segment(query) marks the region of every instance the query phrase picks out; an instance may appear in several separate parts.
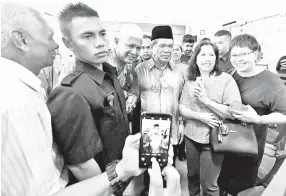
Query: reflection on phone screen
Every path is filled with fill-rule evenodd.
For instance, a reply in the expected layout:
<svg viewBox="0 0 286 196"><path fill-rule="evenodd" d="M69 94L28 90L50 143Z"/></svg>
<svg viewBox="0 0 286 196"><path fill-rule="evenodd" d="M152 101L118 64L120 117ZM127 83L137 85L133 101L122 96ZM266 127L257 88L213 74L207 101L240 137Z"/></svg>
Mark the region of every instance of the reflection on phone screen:
<svg viewBox="0 0 286 196"><path fill-rule="evenodd" d="M150 118L152 119L144 118L142 120L142 134L141 151L140 155L151 156L160 156L165 157L167 156L170 139L170 135L171 119L169 118L162 118L162 117L158 119Z"/></svg>

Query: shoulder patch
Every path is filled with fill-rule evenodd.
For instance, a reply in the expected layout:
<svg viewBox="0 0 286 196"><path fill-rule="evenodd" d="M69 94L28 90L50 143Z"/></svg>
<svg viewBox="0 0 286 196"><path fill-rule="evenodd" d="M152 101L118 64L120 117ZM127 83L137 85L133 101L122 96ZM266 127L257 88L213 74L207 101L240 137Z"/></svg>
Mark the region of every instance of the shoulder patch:
<svg viewBox="0 0 286 196"><path fill-rule="evenodd" d="M82 74L83 72L80 70L76 70L74 71L68 75L61 81L61 85L66 86L72 86L75 82Z"/></svg>

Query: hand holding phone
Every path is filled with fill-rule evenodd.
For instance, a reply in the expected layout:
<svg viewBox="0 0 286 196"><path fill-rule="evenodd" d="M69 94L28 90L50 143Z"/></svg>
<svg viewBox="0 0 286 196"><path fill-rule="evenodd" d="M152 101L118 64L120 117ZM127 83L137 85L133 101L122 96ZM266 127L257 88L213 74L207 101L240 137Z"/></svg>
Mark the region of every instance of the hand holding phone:
<svg viewBox="0 0 286 196"><path fill-rule="evenodd" d="M196 82L199 87L203 86L203 78L198 76L197 78L196 76Z"/></svg>

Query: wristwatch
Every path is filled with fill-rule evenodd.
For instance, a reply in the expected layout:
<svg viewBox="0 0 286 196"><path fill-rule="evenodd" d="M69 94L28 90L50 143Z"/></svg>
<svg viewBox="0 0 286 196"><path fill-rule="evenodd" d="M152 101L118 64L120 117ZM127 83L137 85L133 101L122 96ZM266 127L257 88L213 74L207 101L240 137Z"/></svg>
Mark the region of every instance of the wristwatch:
<svg viewBox="0 0 286 196"><path fill-rule="evenodd" d="M113 194L116 195L122 195L123 191L125 190L131 180L131 179L126 181L122 181L118 178L118 174L116 172L116 166L119 161L118 160L114 160L116 161L113 161L106 166L106 172L112 188L113 190Z"/></svg>

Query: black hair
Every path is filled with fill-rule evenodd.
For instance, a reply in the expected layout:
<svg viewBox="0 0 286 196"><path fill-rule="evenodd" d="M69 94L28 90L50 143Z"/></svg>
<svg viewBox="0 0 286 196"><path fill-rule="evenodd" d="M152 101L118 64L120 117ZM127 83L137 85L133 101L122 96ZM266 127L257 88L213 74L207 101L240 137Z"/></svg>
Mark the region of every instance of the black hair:
<svg viewBox="0 0 286 196"><path fill-rule="evenodd" d="M98 13L94 9L83 3L79 2L80 3L72 4L74 3L67 4L63 10L59 13L58 18L60 25L61 30L64 35L68 34L68 31L67 24L71 22L74 18L79 17L99 17Z"/></svg>
<svg viewBox="0 0 286 196"><path fill-rule="evenodd" d="M220 30L216 32L214 36L218 36L217 37L221 36L225 36L225 35L230 37L230 40L232 36L230 32L226 30Z"/></svg>
<svg viewBox="0 0 286 196"><path fill-rule="evenodd" d="M201 75L197 64L196 61L197 61L197 57L199 54L201 50L202 46L206 46L208 45L212 46L213 49L216 57L215 65L214 68L210 74L215 74L216 76L221 74L222 73L220 69L218 68L219 62L219 51L217 47L213 42L209 41L202 41L204 42L200 42L195 48L193 53L191 57L190 64L190 65L188 68L188 79L192 81L195 81L197 77Z"/></svg>
<svg viewBox="0 0 286 196"><path fill-rule="evenodd" d="M195 43L195 39L192 35L188 34L184 35L183 38L182 43L188 42L189 43Z"/></svg>
<svg viewBox="0 0 286 196"><path fill-rule="evenodd" d="M259 49L259 44L256 38L253 36L249 34L240 34L242 35L238 35L234 37L231 41L230 46L230 51L233 47L237 46L238 47L246 47L250 49L252 51L260 50Z"/></svg>

